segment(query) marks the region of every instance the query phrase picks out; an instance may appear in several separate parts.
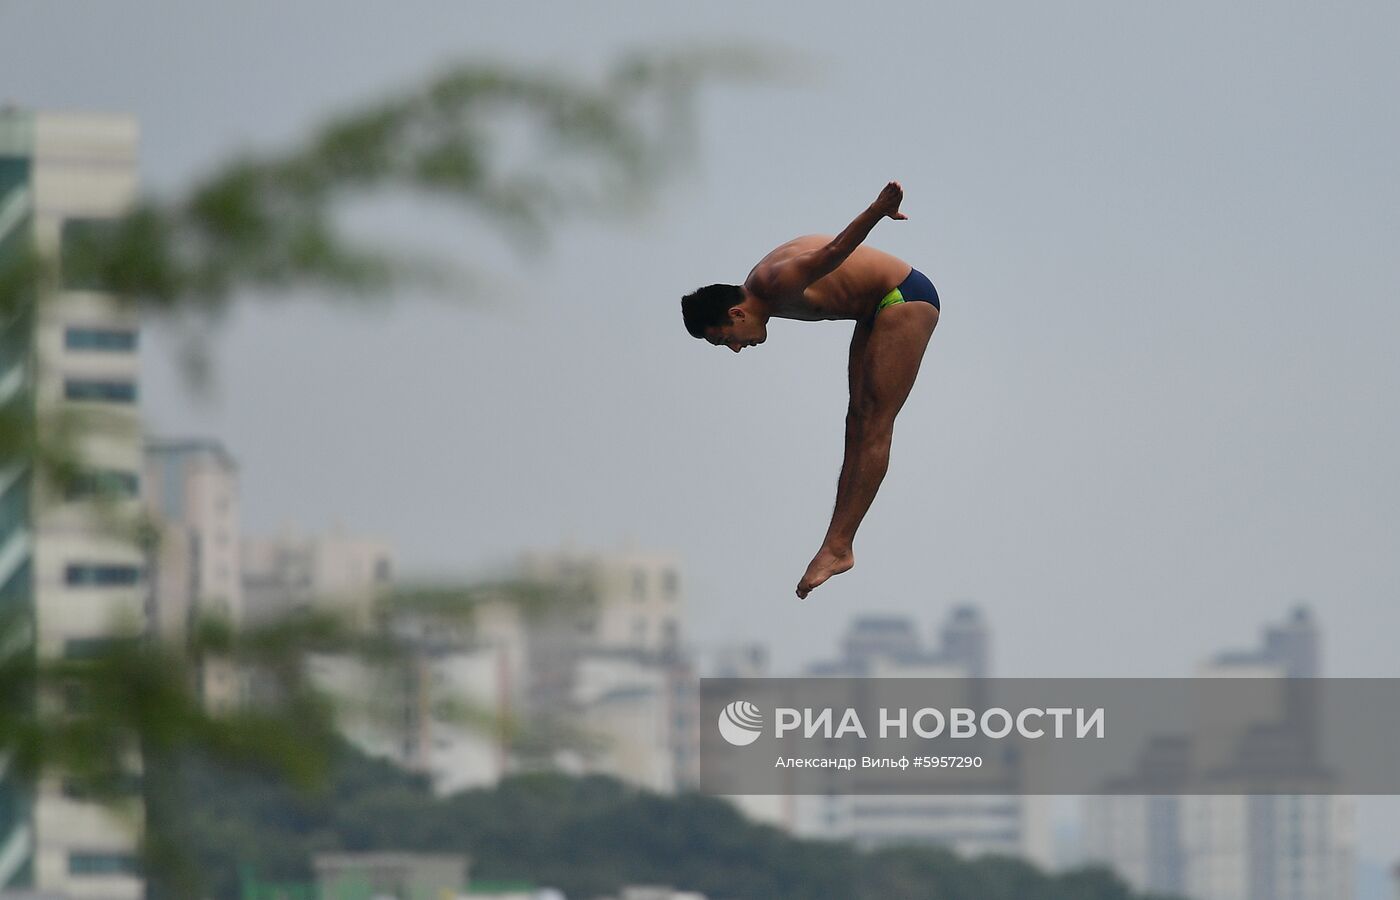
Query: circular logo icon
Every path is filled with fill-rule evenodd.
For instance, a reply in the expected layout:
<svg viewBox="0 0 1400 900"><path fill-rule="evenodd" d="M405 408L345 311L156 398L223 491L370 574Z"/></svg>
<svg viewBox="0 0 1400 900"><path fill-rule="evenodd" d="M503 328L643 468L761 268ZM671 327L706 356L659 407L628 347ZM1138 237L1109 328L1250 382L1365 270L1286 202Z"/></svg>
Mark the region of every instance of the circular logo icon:
<svg viewBox="0 0 1400 900"><path fill-rule="evenodd" d="M721 712L718 722L719 731L726 741L735 746L745 746L751 744L760 736L763 722L762 713L755 705L746 701L735 701L728 704Z"/></svg>

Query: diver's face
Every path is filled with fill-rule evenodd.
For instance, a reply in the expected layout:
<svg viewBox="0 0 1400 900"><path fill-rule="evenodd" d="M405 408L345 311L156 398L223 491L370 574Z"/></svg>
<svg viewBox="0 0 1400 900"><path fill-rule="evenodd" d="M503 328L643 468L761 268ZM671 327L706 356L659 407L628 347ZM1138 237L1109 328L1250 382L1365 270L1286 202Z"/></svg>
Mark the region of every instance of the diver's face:
<svg viewBox="0 0 1400 900"><path fill-rule="evenodd" d="M740 307L734 307L729 310L731 322L726 325L713 327L706 330L705 337L712 345L729 347L733 352L738 353L743 349L763 343L766 339L766 324L757 316L750 314Z"/></svg>

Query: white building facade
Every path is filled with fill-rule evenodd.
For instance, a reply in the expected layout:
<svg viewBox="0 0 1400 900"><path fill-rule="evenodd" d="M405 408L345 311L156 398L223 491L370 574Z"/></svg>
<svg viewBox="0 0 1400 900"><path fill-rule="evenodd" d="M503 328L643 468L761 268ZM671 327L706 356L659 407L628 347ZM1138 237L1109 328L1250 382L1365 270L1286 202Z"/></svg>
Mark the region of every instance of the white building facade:
<svg viewBox="0 0 1400 900"><path fill-rule="evenodd" d="M250 624L266 623L301 611L314 610L343 615L352 625L370 627L376 598L394 582L395 552L386 541L336 530L322 534L300 534L290 530L268 537L244 537L239 558L242 572L242 620Z"/></svg>
<svg viewBox="0 0 1400 900"><path fill-rule="evenodd" d="M1205 794L1167 793L1086 797L1084 841L1086 860L1110 866L1137 890L1178 894L1196 900L1343 900L1353 897L1356 854L1355 797L1329 795L1325 782L1311 795L1254 796L1222 793L1229 783L1216 782ZM1319 632L1308 610L1297 609L1281 624L1267 627L1256 650L1223 652L1196 670L1198 679L1260 678L1275 688L1261 692L1260 710L1278 720L1285 715L1293 686L1320 675ZM1175 749L1161 757L1169 767L1184 765L1197 772L1228 771L1248 773L1252 766L1277 763L1273 758L1251 758L1250 731L1256 724L1203 701L1190 735L1174 740ZM1152 771L1141 775L1151 781Z"/></svg>
<svg viewBox="0 0 1400 900"><path fill-rule="evenodd" d="M608 775L660 792L694 784L698 778L697 679L681 646L683 607L676 561L658 555L557 553L530 555L506 575L502 588L462 592L461 598L443 597L440 610L387 606L379 625L392 635L403 656L383 667L344 655L320 656L310 663L317 683L338 699L341 729L363 750L429 776L438 794L495 783L511 771L539 768Z"/></svg>
<svg viewBox="0 0 1400 900"><path fill-rule="evenodd" d="M1009 786L1007 793L982 795L805 795L782 798L738 798L738 805L755 818L785 826L801 836L851 841L865 848L907 845L941 846L965 856L996 854L1020 857L1048 867L1054 860L1050 803L1046 797L1018 796ZM904 616L863 616L854 620L842 638L840 657L809 666L808 676L856 679L926 678L965 679L969 690L990 673L990 630L977 608L963 604L952 609L939 628L933 646L926 646L913 620Z"/></svg>
<svg viewBox="0 0 1400 900"><path fill-rule="evenodd" d="M68 484L54 484L20 459L6 459L0 481L5 505L0 550L0 601L26 623L8 636L23 638L1 652L31 652L47 658L81 658L115 637L138 635L144 628L146 578L144 554L130 534L122 534L111 523L137 514L143 445L137 406L140 365L138 321L133 310L63 270L54 290L33 307L6 309L0 360L0 403L24 404L46 439L68 434L82 469ZM15 261L30 243L46 258L57 260L66 241L123 213L136 198L137 126L131 117L38 113L0 110L0 261ZM4 761L0 759L0 888L19 887L83 898L135 899L145 890L136 865L137 817L122 817L66 791L61 777L45 777L31 795L17 798L18 788L4 779ZM62 711L62 698L39 697L48 714Z"/></svg>
<svg viewBox="0 0 1400 900"><path fill-rule="evenodd" d="M179 647L199 620L214 620L237 629L243 622L238 471L233 458L218 442L210 440L151 440L146 443L142 494L147 510L159 529L159 543L151 561L152 587L148 612L152 631L168 643ZM241 701L242 691L236 670L226 660L206 659L199 672L201 696L208 708L224 710Z"/></svg>

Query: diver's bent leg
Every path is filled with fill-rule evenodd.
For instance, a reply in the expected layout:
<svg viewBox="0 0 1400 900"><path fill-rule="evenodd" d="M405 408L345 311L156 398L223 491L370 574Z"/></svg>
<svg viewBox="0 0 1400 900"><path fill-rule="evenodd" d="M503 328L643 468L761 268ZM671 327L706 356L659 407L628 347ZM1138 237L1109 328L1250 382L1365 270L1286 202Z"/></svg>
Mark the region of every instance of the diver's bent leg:
<svg viewBox="0 0 1400 900"><path fill-rule="evenodd" d="M860 429L860 439L849 463L851 472L846 493L837 504L826 536L822 547L832 550L837 556L850 556L855 535L874 499L888 469L894 422L893 417L881 414L877 420L866 422Z"/></svg>
<svg viewBox="0 0 1400 900"><path fill-rule="evenodd" d="M848 366L849 403L845 426L843 460L836 492L836 507L841 507L848 492L856 449L859 445L864 418L863 406L866 402L866 370L865 353L873 322L861 322L856 325L851 341Z"/></svg>
<svg viewBox="0 0 1400 900"><path fill-rule="evenodd" d="M938 319L938 310L926 303L907 303L881 311L861 353L860 394L853 394L848 422L846 453L836 503L826 538L798 585L796 594L804 599L810 591L834 575L847 571L854 565L853 548L854 536L870 507L887 470L894 422L916 379L923 355Z"/></svg>

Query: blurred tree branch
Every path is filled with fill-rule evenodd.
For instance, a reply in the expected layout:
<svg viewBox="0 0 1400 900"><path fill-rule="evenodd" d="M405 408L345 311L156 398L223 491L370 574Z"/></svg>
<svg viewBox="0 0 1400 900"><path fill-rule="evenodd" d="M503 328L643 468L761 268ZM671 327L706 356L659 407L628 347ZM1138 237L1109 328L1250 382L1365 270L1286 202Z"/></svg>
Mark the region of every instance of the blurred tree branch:
<svg viewBox="0 0 1400 900"><path fill-rule="evenodd" d="M603 216L634 210L694 143L696 90L706 82L768 78L783 68L769 52L700 50L626 56L597 78L500 65L467 64L446 71L425 84L334 117L288 151L241 155L176 197L148 197L118 219L65 229L60 259L46 259L30 247L0 260L0 325L32 323L36 308L67 286L102 290L149 313L184 320L214 320L241 296L280 297L303 285L350 297L379 296L405 284L458 285L481 260L443 261L353 240L342 226L344 201L402 189L453 203L523 249L539 247L565 216ZM129 623L86 659L37 659L32 649L36 632L32 597L29 610L0 618L0 773L33 784L43 775L65 777L75 791L120 808L132 804L133 757L144 757L147 778L189 749L240 766L270 767L301 784L312 783L322 770L332 735L331 711L302 676L304 654L319 649L385 652L319 617L238 635L211 622L197 623L184 647L163 646L143 625ZM32 398L0 406L0 469L19 467L57 494L88 470L81 441L102 423L69 410L34 409ZM277 708L210 712L201 702L195 670L207 658L227 659L273 673L281 686ZM169 891L197 897L199 888L179 859L178 843L149 783L145 786L147 866L167 870ZM108 503L101 522L150 554L158 525ZM519 600L528 605L540 599L525 587Z"/></svg>
<svg viewBox="0 0 1400 900"><path fill-rule="evenodd" d="M451 282L455 267L423 258L407 259L352 241L337 222L335 202L389 188L416 191L480 215L491 227L525 247L537 246L564 216L608 214L633 209L691 144L695 130L693 99L697 86L720 77L753 80L779 71L771 56L751 50L699 51L626 56L593 85L569 74L469 64L446 71L425 86L334 117L291 151L238 158L173 200L148 199L112 225L76 236L64 253L71 277L94 282L151 310L220 312L238 289L256 289L272 297L301 282L362 296L408 281Z"/></svg>

